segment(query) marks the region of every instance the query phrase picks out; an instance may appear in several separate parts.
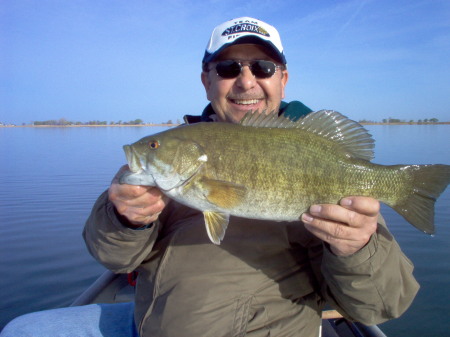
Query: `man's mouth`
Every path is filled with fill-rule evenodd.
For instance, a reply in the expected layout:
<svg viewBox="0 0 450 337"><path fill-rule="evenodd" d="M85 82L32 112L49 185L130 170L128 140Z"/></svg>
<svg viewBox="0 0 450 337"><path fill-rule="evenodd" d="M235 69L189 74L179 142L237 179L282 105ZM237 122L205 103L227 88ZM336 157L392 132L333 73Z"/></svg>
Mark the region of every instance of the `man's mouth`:
<svg viewBox="0 0 450 337"><path fill-rule="evenodd" d="M251 105L259 103L260 99L230 99L231 102L235 104L242 105Z"/></svg>

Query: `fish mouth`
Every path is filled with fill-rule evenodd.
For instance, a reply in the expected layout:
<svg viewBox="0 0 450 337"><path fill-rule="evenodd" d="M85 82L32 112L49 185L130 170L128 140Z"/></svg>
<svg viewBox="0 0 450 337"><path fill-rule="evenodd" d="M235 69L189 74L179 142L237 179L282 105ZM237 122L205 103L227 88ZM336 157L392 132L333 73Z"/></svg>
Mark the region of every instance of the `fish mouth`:
<svg viewBox="0 0 450 337"><path fill-rule="evenodd" d="M134 173L138 173L142 170L138 156L133 149L134 148L130 145L126 145L122 147L125 153L130 171Z"/></svg>
<svg viewBox="0 0 450 337"><path fill-rule="evenodd" d="M156 183L154 179L152 174L147 171L145 161L133 145L124 145L123 148L128 162L129 170L124 172L122 176L118 179L120 184L136 185L145 186L156 186Z"/></svg>

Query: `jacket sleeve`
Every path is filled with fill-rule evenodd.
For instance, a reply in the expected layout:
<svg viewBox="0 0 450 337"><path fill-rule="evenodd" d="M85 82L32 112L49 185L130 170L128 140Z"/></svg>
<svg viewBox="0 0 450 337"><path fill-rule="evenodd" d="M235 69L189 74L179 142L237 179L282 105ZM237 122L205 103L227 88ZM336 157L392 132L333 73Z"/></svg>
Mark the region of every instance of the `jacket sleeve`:
<svg viewBox="0 0 450 337"><path fill-rule="evenodd" d="M117 273L127 273L132 271L139 266L151 251L156 239L160 225L158 221L153 224L150 228L141 230L132 229L125 226L121 223L114 209L113 204L109 202L107 190L97 200L88 219L87 219L83 233L84 240L91 255L107 268Z"/></svg>
<svg viewBox="0 0 450 337"><path fill-rule="evenodd" d="M324 246L321 267L321 273L324 278L322 293L328 302L347 318L369 325L378 324L400 316L409 307L418 291L419 286L413 275L413 266L411 262L402 252L398 244L385 226L384 221L380 221L377 231L365 247L353 255L346 257L339 257L333 254L328 247Z"/></svg>

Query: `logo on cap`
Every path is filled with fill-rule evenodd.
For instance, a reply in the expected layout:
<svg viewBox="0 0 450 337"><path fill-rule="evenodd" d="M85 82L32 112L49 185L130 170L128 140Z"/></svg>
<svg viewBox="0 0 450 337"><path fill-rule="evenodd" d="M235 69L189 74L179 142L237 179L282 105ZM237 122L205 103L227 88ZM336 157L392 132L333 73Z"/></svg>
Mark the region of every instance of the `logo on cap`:
<svg viewBox="0 0 450 337"><path fill-rule="evenodd" d="M237 24L225 29L221 35L223 36L227 36L232 34L243 33L253 33L261 35L266 37L270 37L270 34L263 28L257 25L253 24L245 23L241 23L243 24Z"/></svg>

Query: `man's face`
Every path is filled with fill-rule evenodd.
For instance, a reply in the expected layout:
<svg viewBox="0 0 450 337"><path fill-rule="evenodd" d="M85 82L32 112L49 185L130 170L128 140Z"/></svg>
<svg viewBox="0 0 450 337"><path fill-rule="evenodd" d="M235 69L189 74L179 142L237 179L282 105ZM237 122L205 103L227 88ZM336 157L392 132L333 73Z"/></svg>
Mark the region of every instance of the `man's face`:
<svg viewBox="0 0 450 337"><path fill-rule="evenodd" d="M218 57L216 61L209 64L210 71L202 72L201 79L206 91L207 97L210 102L220 121L227 122L238 123L249 110L267 111L267 113L279 109L280 102L284 97L284 89L288 79L288 71L278 68L272 77L261 79L255 77L248 66L243 66L241 73L236 78L228 79L222 78L216 73L215 66L217 61L228 60L250 61L257 60L268 60L277 63L270 58L261 46L250 44L242 44L228 47Z"/></svg>

